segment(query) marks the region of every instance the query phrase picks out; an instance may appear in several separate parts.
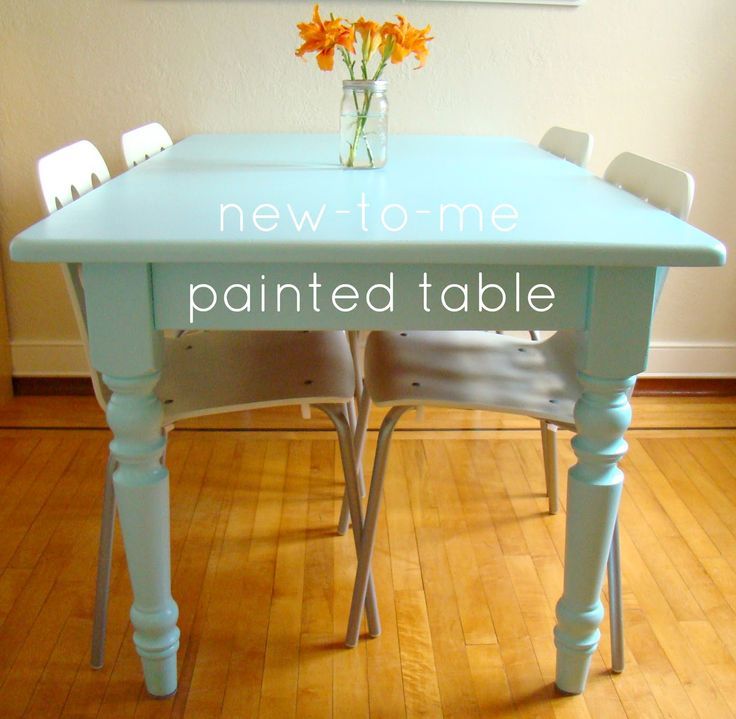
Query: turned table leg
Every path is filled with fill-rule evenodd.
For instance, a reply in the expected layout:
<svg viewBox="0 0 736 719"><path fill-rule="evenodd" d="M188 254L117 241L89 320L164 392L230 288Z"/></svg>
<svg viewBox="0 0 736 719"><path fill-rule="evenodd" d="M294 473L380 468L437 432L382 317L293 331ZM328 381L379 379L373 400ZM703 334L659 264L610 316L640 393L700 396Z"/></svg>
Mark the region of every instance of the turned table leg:
<svg viewBox="0 0 736 719"><path fill-rule="evenodd" d="M169 516L169 475L161 460L165 445L165 434L162 430L162 408L153 391L159 376L158 371L143 376L122 378L104 375L103 379L113 393L107 408L107 420L114 434L111 450L118 463L113 480L134 599L130 614L134 629L134 643L142 661L146 685L152 695L162 697L175 693L177 686L176 656L179 644L178 608L171 595Z"/></svg>
<svg viewBox="0 0 736 719"><path fill-rule="evenodd" d="M569 470L565 558L564 589L556 610L555 642L557 649L556 685L563 691L574 694L582 692L585 686L592 654L597 648L600 636L599 626L603 618L603 608L600 596L623 484L623 474L617 465L628 448L623 436L631 420L631 411L628 394L635 381L634 377L618 380L596 378L581 372L579 378L584 391L574 408L577 433L571 443L578 462Z"/></svg>

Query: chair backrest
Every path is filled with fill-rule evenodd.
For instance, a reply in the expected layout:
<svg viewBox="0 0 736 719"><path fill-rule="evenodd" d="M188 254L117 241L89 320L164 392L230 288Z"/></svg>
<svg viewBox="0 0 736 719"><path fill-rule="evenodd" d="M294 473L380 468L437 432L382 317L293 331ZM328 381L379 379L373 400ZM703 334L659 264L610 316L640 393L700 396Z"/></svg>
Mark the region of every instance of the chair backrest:
<svg viewBox="0 0 736 719"><path fill-rule="evenodd" d="M157 154L173 144L171 137L161 124L154 122L129 131L122 135L122 148L126 164L129 169Z"/></svg>
<svg viewBox="0 0 736 719"><path fill-rule="evenodd" d="M694 179L689 173L674 167L632 153L626 152L617 156L609 165L604 175L606 181L683 220L688 219L694 196ZM657 271L655 290L655 310L661 295L668 268L660 267Z"/></svg>
<svg viewBox="0 0 736 719"><path fill-rule="evenodd" d="M95 146L88 141L82 140L60 149L40 159L38 163L38 173L44 202L48 213L57 210L110 178L106 163Z"/></svg>
<svg viewBox="0 0 736 719"><path fill-rule="evenodd" d="M657 162L636 154L626 152L617 156L609 165L603 177L606 181L683 220L687 220L691 208L694 195L694 179L689 173L671 166Z"/></svg>
<svg viewBox="0 0 736 719"><path fill-rule="evenodd" d="M593 136L587 133L560 127L552 127L545 134L539 144L540 148L582 167L586 166L591 156L593 145Z"/></svg>
<svg viewBox="0 0 736 719"><path fill-rule="evenodd" d="M95 146L87 141L79 141L56 151L38 160L38 174L44 202L48 213L52 213L93 189L110 178L106 163ZM105 409L110 394L100 377L89 361L87 324L83 285L78 264L62 264L62 270L71 301L74 314L85 349L90 370L95 396L101 407Z"/></svg>

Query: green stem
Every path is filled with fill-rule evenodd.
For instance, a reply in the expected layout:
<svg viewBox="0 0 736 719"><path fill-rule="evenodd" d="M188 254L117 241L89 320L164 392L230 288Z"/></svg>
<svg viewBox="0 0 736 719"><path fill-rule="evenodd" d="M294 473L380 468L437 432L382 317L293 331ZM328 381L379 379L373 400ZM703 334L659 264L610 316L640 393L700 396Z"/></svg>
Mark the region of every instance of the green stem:
<svg viewBox="0 0 736 719"><path fill-rule="evenodd" d="M365 144L368 157L371 167L374 167L374 160L371 149L364 131L367 120L373 93L365 93L362 109L358 109L356 93L353 92L356 104L357 115L354 139L350 146L347 164L348 167L354 167L358 145L361 139Z"/></svg>
<svg viewBox="0 0 736 719"><path fill-rule="evenodd" d="M381 56L381 60L373 77L373 80L377 80L382 73L391 55L395 42L392 36L388 41Z"/></svg>
<svg viewBox="0 0 736 719"><path fill-rule="evenodd" d="M339 48L343 61L347 68L351 80L355 80L354 69L354 60L351 59L347 50L343 47L339 47ZM355 161L356 142L355 142L350 146L350 150L348 158L348 166L353 166ZM356 92L352 91L356 112L360 117L360 110Z"/></svg>
<svg viewBox="0 0 736 719"><path fill-rule="evenodd" d="M341 46L338 47L340 51L344 62L348 70L351 80L355 80L354 69L354 65L355 61L350 58L349 54L345 48Z"/></svg>

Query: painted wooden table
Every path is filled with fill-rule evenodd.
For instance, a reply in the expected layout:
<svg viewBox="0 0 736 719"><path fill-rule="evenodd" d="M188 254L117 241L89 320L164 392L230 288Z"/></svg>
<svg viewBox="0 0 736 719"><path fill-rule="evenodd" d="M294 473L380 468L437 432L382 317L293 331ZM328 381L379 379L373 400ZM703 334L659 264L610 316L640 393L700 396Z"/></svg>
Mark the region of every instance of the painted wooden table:
<svg viewBox="0 0 736 719"><path fill-rule="evenodd" d="M83 263L91 359L112 392L107 418L114 434L112 449L119 462L114 481L134 598L131 616L149 692L164 696L176 690L177 606L170 593L169 476L160 462L165 442L161 430L161 406L153 391L160 373L162 330L169 328L524 329L583 328L586 340L577 364L586 400L578 418L577 463L569 475L564 591L556 609L557 685L570 693L583 691L603 612L600 593L624 476L616 466L627 450L623 435L631 419L627 392L645 365L659 267L723 265L724 247L710 236L605 183L588 172L518 140L497 138L392 136L389 163L379 171L346 171L336 164L337 137L321 135L192 136L29 228L13 241L10 255L17 261Z"/></svg>

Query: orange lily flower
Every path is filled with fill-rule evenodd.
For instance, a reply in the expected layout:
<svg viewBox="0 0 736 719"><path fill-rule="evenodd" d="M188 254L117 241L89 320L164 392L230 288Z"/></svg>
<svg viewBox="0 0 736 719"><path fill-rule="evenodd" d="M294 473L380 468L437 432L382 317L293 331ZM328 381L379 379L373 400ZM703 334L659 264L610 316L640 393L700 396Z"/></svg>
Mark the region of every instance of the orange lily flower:
<svg viewBox="0 0 736 719"><path fill-rule="evenodd" d="M362 15L358 20L353 23L354 30L362 37L362 54L363 60L367 62L370 57L379 47L383 40L380 26L375 21L366 20Z"/></svg>
<svg viewBox="0 0 736 719"><path fill-rule="evenodd" d="M320 17L318 4L315 4L313 12L313 18L311 23L301 23L297 25L300 35L304 42L294 53L301 57L308 52L317 52L316 61L322 71L331 71L334 66L334 54L336 45L343 47L351 53L355 53L354 42L355 31L353 27L344 25L342 18L334 18L324 21Z"/></svg>
<svg viewBox="0 0 736 719"><path fill-rule="evenodd" d="M398 23L386 22L380 29L384 39L382 46L385 53L390 47L391 57L391 63L396 64L400 63L412 52L419 62L419 68L424 67L429 51L425 44L433 39L428 34L432 28L428 25L421 30L408 23L405 17L397 14ZM388 42L391 37L393 41L393 45L389 47Z"/></svg>

